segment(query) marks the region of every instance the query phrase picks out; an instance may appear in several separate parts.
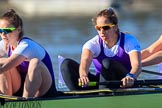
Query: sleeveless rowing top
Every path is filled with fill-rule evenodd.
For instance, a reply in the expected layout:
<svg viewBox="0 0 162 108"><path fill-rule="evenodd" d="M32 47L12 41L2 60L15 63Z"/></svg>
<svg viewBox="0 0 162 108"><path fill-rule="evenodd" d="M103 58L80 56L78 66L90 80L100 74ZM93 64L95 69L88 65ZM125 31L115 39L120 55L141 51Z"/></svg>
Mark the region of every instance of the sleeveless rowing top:
<svg viewBox="0 0 162 108"><path fill-rule="evenodd" d="M131 69L131 65L129 55L125 52L124 47L125 34L123 33L121 33L121 39L119 44L118 51L116 55L112 57L107 57L104 52L103 42L101 38L99 36L99 40L101 51L98 57L94 58L93 59L93 63L95 67L96 74L99 74L101 72L102 66L102 60L106 58L107 58L118 61L125 66L128 71L132 70Z"/></svg>

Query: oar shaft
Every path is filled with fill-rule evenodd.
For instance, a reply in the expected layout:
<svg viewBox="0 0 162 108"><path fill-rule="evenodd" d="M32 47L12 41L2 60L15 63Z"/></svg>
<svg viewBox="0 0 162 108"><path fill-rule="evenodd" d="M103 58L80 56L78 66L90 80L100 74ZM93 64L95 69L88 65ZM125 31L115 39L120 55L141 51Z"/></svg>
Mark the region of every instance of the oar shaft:
<svg viewBox="0 0 162 108"><path fill-rule="evenodd" d="M120 81L107 81L105 82L89 82L88 86L92 86L101 85L109 85L107 86L114 85L121 85L123 83Z"/></svg>
<svg viewBox="0 0 162 108"><path fill-rule="evenodd" d="M31 97L26 98L24 97L13 96L2 94L0 94L0 98L2 99L15 100L33 100L37 98Z"/></svg>
<svg viewBox="0 0 162 108"><path fill-rule="evenodd" d="M146 85L144 86L151 85L162 85L162 79L157 79L159 80L155 79L150 79L152 80L138 80L134 81L134 85L139 85L143 86ZM101 85L121 85L122 83L122 81L107 81L103 82L89 82L88 86L92 86ZM79 84L80 86L82 85L80 84Z"/></svg>
<svg viewBox="0 0 162 108"><path fill-rule="evenodd" d="M134 82L134 85L162 85L162 79L157 79L159 80L155 79L156 80L153 79L151 80L138 80Z"/></svg>
<svg viewBox="0 0 162 108"><path fill-rule="evenodd" d="M158 75L162 76L162 73L154 72L155 71L145 70L143 68L142 72L150 74Z"/></svg>

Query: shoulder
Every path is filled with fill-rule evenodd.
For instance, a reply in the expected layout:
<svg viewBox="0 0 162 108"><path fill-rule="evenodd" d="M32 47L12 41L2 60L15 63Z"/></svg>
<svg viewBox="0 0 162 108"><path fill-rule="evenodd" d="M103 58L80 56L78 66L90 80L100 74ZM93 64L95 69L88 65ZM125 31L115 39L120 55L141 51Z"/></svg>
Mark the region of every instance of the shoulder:
<svg viewBox="0 0 162 108"><path fill-rule="evenodd" d="M38 46L40 45L35 41L32 39L27 37L23 37L19 42L19 45L24 45L33 46L37 45Z"/></svg>
<svg viewBox="0 0 162 108"><path fill-rule="evenodd" d="M94 57L97 57L100 52L100 46L99 41L99 37L97 34L96 36L92 38L83 45L82 50L83 50L87 49L91 51Z"/></svg>
<svg viewBox="0 0 162 108"><path fill-rule="evenodd" d="M40 45L36 43L36 42L29 38L25 37L23 37L19 42L17 48L15 49L17 49L21 50L19 49L24 50L30 50L35 49L40 47Z"/></svg>
<svg viewBox="0 0 162 108"><path fill-rule="evenodd" d="M97 34L96 36L90 39L89 41L95 42L99 41L99 36Z"/></svg>
<svg viewBox="0 0 162 108"><path fill-rule="evenodd" d="M24 56L29 59L34 57L38 57L38 58L42 59L45 55L46 50L39 44L31 39L27 38L23 38L19 43L15 50L14 50L13 54L19 54ZM35 53L33 53L34 50Z"/></svg>
<svg viewBox="0 0 162 108"><path fill-rule="evenodd" d="M32 40L32 39L27 37L23 37L19 42L34 42L34 40Z"/></svg>
<svg viewBox="0 0 162 108"><path fill-rule="evenodd" d="M99 36L97 34L96 36L92 38L86 42L84 43L83 48L84 49L88 49L92 50L93 49L97 49L95 48L99 46Z"/></svg>
<svg viewBox="0 0 162 108"><path fill-rule="evenodd" d="M125 33L124 32L125 36L125 39L128 40L137 40L137 38L131 34Z"/></svg>
<svg viewBox="0 0 162 108"><path fill-rule="evenodd" d="M125 45L124 46L128 53L129 52L134 50L139 51L141 50L139 41L138 41L136 37L130 34L125 34Z"/></svg>
<svg viewBox="0 0 162 108"><path fill-rule="evenodd" d="M97 34L96 36L87 41L85 44L98 44L99 42L99 36Z"/></svg>
<svg viewBox="0 0 162 108"><path fill-rule="evenodd" d="M134 36L130 34L125 34L125 44L140 44L137 38Z"/></svg>
<svg viewBox="0 0 162 108"><path fill-rule="evenodd" d="M18 44L18 47L17 48L25 48L26 47L26 48L29 47L30 44L29 44L30 43L28 39L21 39ZM20 46L21 46L21 47ZM22 47L23 46L23 47Z"/></svg>

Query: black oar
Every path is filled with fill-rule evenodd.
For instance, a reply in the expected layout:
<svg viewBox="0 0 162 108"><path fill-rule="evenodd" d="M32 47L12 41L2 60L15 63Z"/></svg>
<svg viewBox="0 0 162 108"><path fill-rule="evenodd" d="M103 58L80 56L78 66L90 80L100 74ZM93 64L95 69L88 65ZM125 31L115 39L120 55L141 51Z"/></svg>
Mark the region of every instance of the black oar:
<svg viewBox="0 0 162 108"><path fill-rule="evenodd" d="M162 73L160 73L148 70L142 69L142 72L150 74L158 75L162 76Z"/></svg>
<svg viewBox="0 0 162 108"><path fill-rule="evenodd" d="M0 99L14 100L33 100L38 98L33 97L29 97L27 98L23 97L13 96L2 94L0 94Z"/></svg>
<svg viewBox="0 0 162 108"><path fill-rule="evenodd" d="M162 79L151 79L149 80L138 80L134 81L134 87L135 85L138 86L136 85L142 86L155 85L162 85ZM107 81L103 82L89 82L88 86L92 86L101 85L108 85L106 86L113 85L122 85L122 81ZM82 86L80 83L79 86Z"/></svg>

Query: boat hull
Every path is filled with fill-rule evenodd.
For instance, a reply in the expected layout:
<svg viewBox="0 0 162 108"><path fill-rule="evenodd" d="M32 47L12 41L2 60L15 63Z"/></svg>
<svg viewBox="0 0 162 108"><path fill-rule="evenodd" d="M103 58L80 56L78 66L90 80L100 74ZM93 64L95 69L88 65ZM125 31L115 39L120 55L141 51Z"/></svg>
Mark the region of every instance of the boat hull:
<svg viewBox="0 0 162 108"><path fill-rule="evenodd" d="M115 96L109 96L91 97L84 97L80 98L80 96L76 96L64 97L50 99L46 100L47 99L34 100L8 101L5 102L4 105L1 105L0 108L109 108L121 108L119 107L126 108L151 108L155 107L156 108L160 108L162 107L162 103L161 101L162 97L162 93L152 93L150 94L143 94L133 95Z"/></svg>

